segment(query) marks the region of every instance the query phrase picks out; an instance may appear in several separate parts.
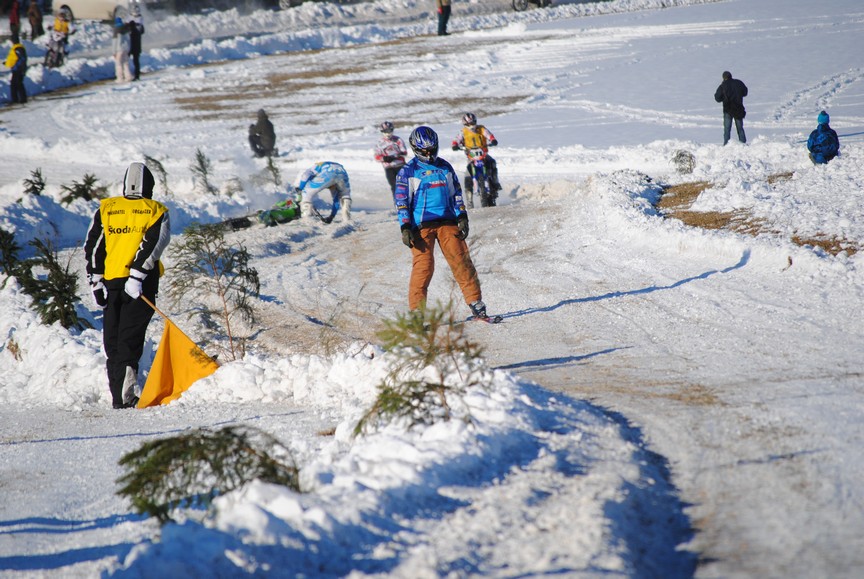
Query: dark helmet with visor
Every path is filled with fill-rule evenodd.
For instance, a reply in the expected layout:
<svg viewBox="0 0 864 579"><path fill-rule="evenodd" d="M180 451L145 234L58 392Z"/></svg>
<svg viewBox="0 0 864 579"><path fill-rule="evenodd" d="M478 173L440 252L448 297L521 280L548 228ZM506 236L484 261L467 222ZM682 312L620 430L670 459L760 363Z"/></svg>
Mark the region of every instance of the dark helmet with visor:
<svg viewBox="0 0 864 579"><path fill-rule="evenodd" d="M471 112L468 112L463 115L462 120L463 125L468 126L475 126L477 123L477 118L475 114Z"/></svg>
<svg viewBox="0 0 864 579"><path fill-rule="evenodd" d="M433 162L437 159L439 144L438 136L433 129L427 126L419 126L413 130L409 138L409 143L414 153L421 161L429 163Z"/></svg>

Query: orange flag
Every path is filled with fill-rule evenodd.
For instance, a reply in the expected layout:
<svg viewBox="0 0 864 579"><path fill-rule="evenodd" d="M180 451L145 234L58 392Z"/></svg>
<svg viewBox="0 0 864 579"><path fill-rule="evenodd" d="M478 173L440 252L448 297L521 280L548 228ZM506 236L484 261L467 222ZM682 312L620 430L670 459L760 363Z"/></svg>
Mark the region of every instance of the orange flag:
<svg viewBox="0 0 864 579"><path fill-rule="evenodd" d="M217 362L208 356L187 336L174 324L166 318L164 331L153 363L138 403L138 409L158 405L165 405L176 399L196 381L214 373L219 366Z"/></svg>

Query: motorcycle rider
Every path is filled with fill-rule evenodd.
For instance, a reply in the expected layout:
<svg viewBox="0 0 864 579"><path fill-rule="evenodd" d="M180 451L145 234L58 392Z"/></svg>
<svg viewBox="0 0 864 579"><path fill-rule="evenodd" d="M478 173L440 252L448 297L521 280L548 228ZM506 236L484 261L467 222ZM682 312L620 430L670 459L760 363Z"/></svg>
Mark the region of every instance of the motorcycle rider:
<svg viewBox="0 0 864 579"><path fill-rule="evenodd" d="M463 129L452 143L452 149L455 151L461 148L465 149L467 153L472 148L481 148L485 155L485 168L490 187L489 193L493 206L501 187L498 180L497 163L488 153L488 147L497 146L498 141L488 128L483 125L478 124L476 114L467 111L462 117ZM473 181L470 176L472 172L472 164L469 156L466 170L468 174L465 183L469 198L469 207L473 207Z"/></svg>
<svg viewBox="0 0 864 579"><path fill-rule="evenodd" d="M410 310L423 310L426 304L429 286L434 272L434 250L436 242L444 256L473 316L484 319L488 318L482 296L478 274L472 260L466 239L469 232L468 214L463 201L457 175L449 163L438 156L439 142L437 133L428 126L419 126L410 134L409 143L415 155L398 173L394 200L403 243L412 251L412 262L408 298Z"/></svg>
<svg viewBox="0 0 864 579"><path fill-rule="evenodd" d="M405 158L407 154L407 149L403 140L399 137L393 134L394 130L394 124L390 121L383 121L379 127L382 137L376 144L374 158L383 165L386 177L391 188L391 194L395 191L396 181L396 177L399 171L405 164Z"/></svg>
<svg viewBox="0 0 864 579"><path fill-rule="evenodd" d="M46 53L46 66L58 66L62 64L69 52L68 46L69 42L69 37L75 33L76 29L73 22L71 10L68 6L64 4L60 8L57 15L54 20L53 26L48 46L50 54L53 50L55 54L54 59L49 59L49 55Z"/></svg>
<svg viewBox="0 0 864 579"><path fill-rule="evenodd" d="M301 219L309 219L313 213L313 198L324 189L329 189L332 197L332 209L330 215L322 220L326 223L331 223L337 212L341 209L341 220L346 223L350 223L351 195L349 178L346 170L341 164L329 161L320 162L299 174L293 187L289 187L289 191L298 201L300 209Z"/></svg>

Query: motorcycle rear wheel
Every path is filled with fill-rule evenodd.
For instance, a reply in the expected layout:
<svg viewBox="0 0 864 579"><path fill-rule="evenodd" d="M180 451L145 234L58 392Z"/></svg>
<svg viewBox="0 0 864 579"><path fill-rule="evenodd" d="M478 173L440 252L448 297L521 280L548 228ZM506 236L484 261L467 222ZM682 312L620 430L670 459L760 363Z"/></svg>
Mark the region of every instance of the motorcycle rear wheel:
<svg viewBox="0 0 864 579"><path fill-rule="evenodd" d="M57 68L63 65L64 57L62 51L49 50L45 55L45 59L43 65L47 68Z"/></svg>
<svg viewBox="0 0 864 579"><path fill-rule="evenodd" d="M524 11L528 8L529 0L512 0L512 6L515 11Z"/></svg>

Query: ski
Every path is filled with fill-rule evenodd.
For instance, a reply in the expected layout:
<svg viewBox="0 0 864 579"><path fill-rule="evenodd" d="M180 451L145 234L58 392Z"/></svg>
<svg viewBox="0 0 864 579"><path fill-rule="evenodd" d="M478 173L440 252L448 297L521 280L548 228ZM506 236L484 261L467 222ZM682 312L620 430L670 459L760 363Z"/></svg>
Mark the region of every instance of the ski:
<svg viewBox="0 0 864 579"><path fill-rule="evenodd" d="M503 322L503 317L500 315L495 315L493 316L480 317L474 316L469 316L465 321L480 321L492 324L497 324Z"/></svg>

